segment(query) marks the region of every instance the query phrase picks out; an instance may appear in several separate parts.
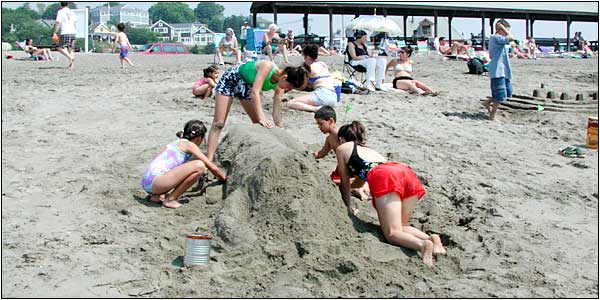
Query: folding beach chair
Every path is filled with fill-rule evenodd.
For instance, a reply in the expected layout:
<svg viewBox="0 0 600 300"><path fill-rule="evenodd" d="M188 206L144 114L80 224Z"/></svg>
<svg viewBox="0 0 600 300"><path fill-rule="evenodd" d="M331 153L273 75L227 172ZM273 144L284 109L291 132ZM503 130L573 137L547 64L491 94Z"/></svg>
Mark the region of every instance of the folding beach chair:
<svg viewBox="0 0 600 300"><path fill-rule="evenodd" d="M343 71L347 73L349 79L353 79L363 84L366 80L363 75L366 74L367 71L365 67L361 65L353 66L350 63L351 58L347 48L345 49L346 54L344 57L344 64ZM357 75L357 71L360 75L360 80L358 80Z"/></svg>
<svg viewBox="0 0 600 300"><path fill-rule="evenodd" d="M35 55L28 53L26 54L30 55L26 58L20 59L21 60L30 60L34 61L43 60L48 60L48 58L44 55ZM15 43L21 50L25 51L25 41L21 42L20 41L16 41Z"/></svg>
<svg viewBox="0 0 600 300"><path fill-rule="evenodd" d="M255 51L258 56L262 56L263 55L262 51L263 45L263 38L264 36L268 30L264 29L255 29L254 32L254 45Z"/></svg>
<svg viewBox="0 0 600 300"><path fill-rule="evenodd" d="M217 58L217 53L219 50L219 46L222 39L225 38L226 34L224 33L215 33L214 35L214 39L213 41L215 49L215 53L213 56L213 64L217 64L218 63ZM223 60L225 60L225 57L232 57L234 53L230 52L225 52L221 55L223 55Z"/></svg>
<svg viewBox="0 0 600 300"><path fill-rule="evenodd" d="M417 41L417 54L420 56L425 55L429 55L430 50L429 48L428 41Z"/></svg>

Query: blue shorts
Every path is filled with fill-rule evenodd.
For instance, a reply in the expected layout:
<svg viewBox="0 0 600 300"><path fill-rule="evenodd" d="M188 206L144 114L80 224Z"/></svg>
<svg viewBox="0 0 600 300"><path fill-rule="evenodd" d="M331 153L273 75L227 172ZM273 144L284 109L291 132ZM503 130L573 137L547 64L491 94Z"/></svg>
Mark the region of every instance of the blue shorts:
<svg viewBox="0 0 600 300"><path fill-rule="evenodd" d="M336 105L337 101L337 95L335 91L324 87L318 87L311 93L313 102L318 106L322 106L327 105L333 107Z"/></svg>
<svg viewBox="0 0 600 300"><path fill-rule="evenodd" d="M505 101L508 97L512 97L512 86L510 81L511 80L503 77L498 78L491 78L492 101L499 102Z"/></svg>
<svg viewBox="0 0 600 300"><path fill-rule="evenodd" d="M128 47L126 46L121 46L120 49L120 57L123 59L127 57L128 53Z"/></svg>

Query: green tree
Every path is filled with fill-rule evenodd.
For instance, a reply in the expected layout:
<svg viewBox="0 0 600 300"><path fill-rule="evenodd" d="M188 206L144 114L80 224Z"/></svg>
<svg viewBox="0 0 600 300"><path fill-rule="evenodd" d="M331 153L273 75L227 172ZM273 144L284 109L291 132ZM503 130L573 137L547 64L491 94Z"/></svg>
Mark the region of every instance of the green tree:
<svg viewBox="0 0 600 300"><path fill-rule="evenodd" d="M236 35L239 39L239 37L241 33L241 25L242 27L244 21L250 22L249 18L244 16L239 16L233 15L224 18L223 27L224 28L233 28Z"/></svg>
<svg viewBox="0 0 600 300"><path fill-rule="evenodd" d="M16 9L17 10L29 15L31 19L36 20L40 19L40 16L35 10L31 9L30 4L28 3L24 3L22 6Z"/></svg>
<svg viewBox="0 0 600 300"><path fill-rule="evenodd" d="M42 16L43 19L52 19L52 20L56 19L57 11L61 9L59 1L58 3L54 3L47 6ZM73 2L68 2L68 7L72 9L76 9L77 7L75 3Z"/></svg>
<svg viewBox="0 0 600 300"><path fill-rule="evenodd" d="M41 24L31 18L31 14L24 9L19 8L14 10L15 9L2 8L2 22L1 26L2 40L8 42L23 41L27 38L31 38L34 39L34 44L47 44L51 43L51 39L52 29ZM14 28L15 32L11 32L11 27Z"/></svg>
<svg viewBox="0 0 600 300"><path fill-rule="evenodd" d="M149 16L153 23L161 19L168 23L179 23L194 22L196 19L193 11L187 4L179 2L158 2L149 8Z"/></svg>
<svg viewBox="0 0 600 300"><path fill-rule="evenodd" d="M36 2L37 11L40 15L44 13L46 9L46 4L38 2L37 4Z"/></svg>
<svg viewBox="0 0 600 300"><path fill-rule="evenodd" d="M152 31L148 28L136 28L132 27L128 24L125 29L125 33L126 33L132 45L135 44L137 45L146 44L158 41L158 33Z"/></svg>
<svg viewBox="0 0 600 300"><path fill-rule="evenodd" d="M224 16L223 18L224 7L220 4L212 2L200 2L194 10L195 15L198 21L202 23L207 24L210 29L217 32L222 32L224 28Z"/></svg>

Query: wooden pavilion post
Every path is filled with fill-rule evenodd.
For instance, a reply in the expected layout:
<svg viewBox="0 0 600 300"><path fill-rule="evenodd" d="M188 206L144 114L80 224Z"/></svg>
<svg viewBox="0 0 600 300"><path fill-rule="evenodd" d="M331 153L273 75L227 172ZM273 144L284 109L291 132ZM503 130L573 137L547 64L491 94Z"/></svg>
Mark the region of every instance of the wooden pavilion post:
<svg viewBox="0 0 600 300"><path fill-rule="evenodd" d="M452 16L448 16L448 40L449 44L447 45L451 46L452 44L452 27L451 23L453 18Z"/></svg>
<svg viewBox="0 0 600 300"><path fill-rule="evenodd" d="M255 28L257 27L257 12L254 12L252 16L252 27Z"/></svg>
<svg viewBox="0 0 600 300"><path fill-rule="evenodd" d="M305 36L308 35L308 13L305 13L303 19L304 34Z"/></svg>
<svg viewBox="0 0 600 300"><path fill-rule="evenodd" d="M482 49L484 52L487 48L485 42L486 35L485 34L485 15L482 11L481 28L482 45Z"/></svg>
<svg viewBox="0 0 600 300"><path fill-rule="evenodd" d="M409 16L405 15L403 17L403 35L405 43L407 39L406 31L407 27L407 17Z"/></svg>
<svg viewBox="0 0 600 300"><path fill-rule="evenodd" d="M434 38L437 38L438 36L438 15L437 10L434 10Z"/></svg>
<svg viewBox="0 0 600 300"><path fill-rule="evenodd" d="M572 22L569 16L567 16L567 35L566 52L569 52L570 50L570 27Z"/></svg>
<svg viewBox="0 0 600 300"><path fill-rule="evenodd" d="M530 24L530 32L531 30L530 35L532 37L534 37L534 25L535 19L531 19Z"/></svg>
<svg viewBox="0 0 600 300"><path fill-rule="evenodd" d="M527 40L530 36L529 27L529 14L526 14L526 25L525 23L526 28L524 29L526 29L525 34L526 34L526 38Z"/></svg>
<svg viewBox="0 0 600 300"><path fill-rule="evenodd" d="M330 35L329 44L329 49L332 49L333 47L333 43L334 39L333 34L333 21L332 12L332 8L330 8L328 9L329 17L329 37Z"/></svg>
<svg viewBox="0 0 600 300"><path fill-rule="evenodd" d="M272 7L273 12L274 16L274 18L273 23L276 24L277 24L277 9L276 5L273 4Z"/></svg>
<svg viewBox="0 0 600 300"><path fill-rule="evenodd" d="M491 32L490 36L493 35L495 30L494 25L495 17L490 17L489 19L489 23Z"/></svg>

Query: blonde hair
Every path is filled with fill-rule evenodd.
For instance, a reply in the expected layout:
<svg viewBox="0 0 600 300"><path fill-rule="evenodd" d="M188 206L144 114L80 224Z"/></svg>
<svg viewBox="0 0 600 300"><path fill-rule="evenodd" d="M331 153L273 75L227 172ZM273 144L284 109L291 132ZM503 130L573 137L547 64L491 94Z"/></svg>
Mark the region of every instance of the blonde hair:
<svg viewBox="0 0 600 300"><path fill-rule="evenodd" d="M276 31L278 30L278 26L276 24L272 23L273 24L270 24L268 28L270 29L268 30Z"/></svg>

